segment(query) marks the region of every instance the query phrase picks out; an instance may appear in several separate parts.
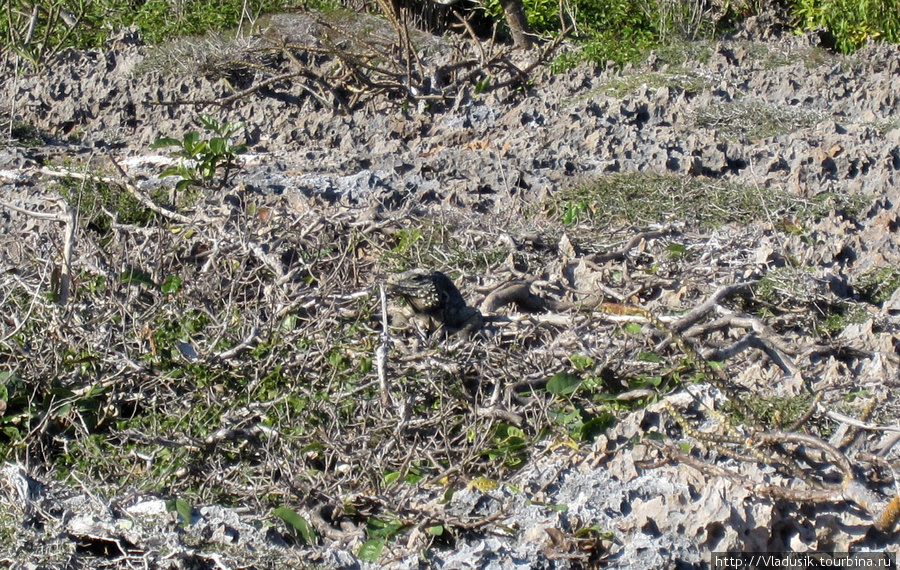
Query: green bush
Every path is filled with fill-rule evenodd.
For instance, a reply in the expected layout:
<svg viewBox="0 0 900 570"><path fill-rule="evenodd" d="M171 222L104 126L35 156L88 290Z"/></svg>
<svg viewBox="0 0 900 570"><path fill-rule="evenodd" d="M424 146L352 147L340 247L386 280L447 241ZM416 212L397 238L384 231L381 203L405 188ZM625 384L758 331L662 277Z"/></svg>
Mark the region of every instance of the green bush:
<svg viewBox="0 0 900 570"><path fill-rule="evenodd" d="M621 66L630 61L635 61L643 57L646 51L659 43L661 36L659 28L659 12L654 2L646 2L642 0L579 0L575 3L576 19L580 33L589 37L582 43L578 51L565 53L556 59L550 66L553 71L560 72L571 68L583 61L591 61L602 64L610 60Z"/></svg>
<svg viewBox="0 0 900 570"><path fill-rule="evenodd" d="M798 29L805 30L824 28L833 36L836 50L843 53L851 53L871 39L878 39L894 43L900 42L900 10L895 0L795 0L793 12Z"/></svg>
<svg viewBox="0 0 900 570"><path fill-rule="evenodd" d="M586 30L592 32L621 32L623 38L657 32L656 25L658 18L658 9L655 1L633 0L577 0L575 3L578 23Z"/></svg>

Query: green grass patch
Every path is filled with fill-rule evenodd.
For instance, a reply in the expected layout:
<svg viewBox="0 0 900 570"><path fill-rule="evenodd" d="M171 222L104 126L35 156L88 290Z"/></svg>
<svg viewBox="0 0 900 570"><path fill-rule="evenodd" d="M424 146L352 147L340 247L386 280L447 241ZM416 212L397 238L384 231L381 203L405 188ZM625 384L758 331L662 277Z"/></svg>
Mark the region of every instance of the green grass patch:
<svg viewBox="0 0 900 570"><path fill-rule="evenodd" d="M785 216L795 216L802 221L818 218L833 210L845 210L855 213L866 202L862 199L826 193L803 201L789 192L714 180L643 172L634 172L605 176L589 183L558 193L545 204L547 212L568 226L585 223L597 227L607 227L622 224L646 224L679 221L694 227L716 228L729 223L743 224L770 221L777 222Z"/></svg>
<svg viewBox="0 0 900 570"><path fill-rule="evenodd" d="M814 267L794 266L787 265L769 270L760 280L754 289L753 303L764 309L759 313L764 317L776 314L796 316L788 319L796 326L807 331L814 336L828 338L835 337L849 325L861 323L870 318L862 303L850 302L832 292L828 279L817 276Z"/></svg>
<svg viewBox="0 0 900 570"><path fill-rule="evenodd" d="M791 107L775 105L758 101L733 101L708 106L698 110L693 118L697 126L708 129L715 129L721 138L729 140L760 140L814 126L826 117L822 113Z"/></svg>
<svg viewBox="0 0 900 570"><path fill-rule="evenodd" d="M58 181L57 189L65 200L75 208L79 216L90 228L103 232L108 231L114 221L120 224L147 226L155 219L155 214L144 206L130 193L120 186L107 183L96 178L79 179L73 178L63 178Z"/></svg>
<svg viewBox="0 0 900 570"><path fill-rule="evenodd" d="M620 98L639 89L658 89L664 87L690 94L698 93L713 87L711 80L698 74L694 71L686 68L672 68L665 71L658 72L654 71L620 75L597 87L593 92L600 92L611 97Z"/></svg>
<svg viewBox="0 0 900 570"><path fill-rule="evenodd" d="M662 44L653 49L653 54L661 65L676 66L684 66L692 62L708 63L717 49L715 43L709 40L703 39L691 41L681 41L677 40Z"/></svg>

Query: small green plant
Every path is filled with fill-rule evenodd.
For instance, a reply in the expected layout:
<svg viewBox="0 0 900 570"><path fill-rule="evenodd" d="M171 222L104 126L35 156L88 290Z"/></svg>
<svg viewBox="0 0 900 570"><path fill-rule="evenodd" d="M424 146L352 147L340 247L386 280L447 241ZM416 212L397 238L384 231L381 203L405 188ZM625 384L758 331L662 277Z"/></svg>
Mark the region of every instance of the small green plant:
<svg viewBox="0 0 900 570"><path fill-rule="evenodd" d="M880 306L891 297L900 286L900 270L890 267L883 267L866 272L858 278L855 287L860 297L864 300Z"/></svg>
<svg viewBox="0 0 900 570"><path fill-rule="evenodd" d="M167 168L161 173L161 177L180 176L181 180L175 186L176 191L182 191L193 185L206 186L212 181L220 168L224 171L218 186L220 189L227 183L230 172L237 167L237 157L247 151L246 144L232 144L231 139L246 126L243 122L222 122L209 115L200 115L200 121L205 129L215 135L207 140L202 138L198 132L192 131L185 134L181 140L168 137L160 138L153 143L150 148L155 149L166 147L180 147L177 151L171 152L172 156L179 158L178 164Z"/></svg>
<svg viewBox="0 0 900 570"><path fill-rule="evenodd" d="M797 396L769 396L755 395L747 399L747 403L750 407L765 424L774 426L778 428L785 428L807 413L813 402L814 396L809 393Z"/></svg>
<svg viewBox="0 0 900 570"><path fill-rule="evenodd" d="M15 120L4 120L0 119L0 142L0 147L8 142L10 145L25 147L42 145L49 136L44 133L34 125L21 121Z"/></svg>
<svg viewBox="0 0 900 570"><path fill-rule="evenodd" d="M563 53L551 62L550 69L556 73L562 73L572 69L582 62L592 62L602 66L611 61L618 67L624 67L626 63L642 60L650 50L658 44L657 37L650 31L626 29L622 30L607 30L593 33L590 38L582 44L578 50Z"/></svg>
<svg viewBox="0 0 900 570"><path fill-rule="evenodd" d="M373 563L377 562L387 541L393 539L409 526L394 518L372 516L368 518L366 526L366 533L369 538L359 548L357 555L362 560Z"/></svg>
<svg viewBox="0 0 900 570"><path fill-rule="evenodd" d="M528 456L528 442L523 431L519 428L502 422L495 429L492 439L493 447L482 452L483 455L509 469L516 469L523 466Z"/></svg>
<svg viewBox="0 0 900 570"><path fill-rule="evenodd" d="M84 40L83 35L91 35L82 23L97 14L93 7L94 3L81 0L57 0L49 2L32 3L27 0L11 0L0 6L0 27L3 33L2 46L16 53L37 68L48 58L54 55L67 46L78 46Z"/></svg>
<svg viewBox="0 0 900 570"><path fill-rule="evenodd" d="M588 203L584 201L575 202L571 200L567 202L565 212L563 215L563 225L570 227L576 225L581 217L588 213L590 209Z"/></svg>
<svg viewBox="0 0 900 570"><path fill-rule="evenodd" d="M424 239L422 232L419 228L412 228L408 229L402 229L397 232L397 243L393 250L396 253L400 255L404 255L410 251L417 242Z"/></svg>

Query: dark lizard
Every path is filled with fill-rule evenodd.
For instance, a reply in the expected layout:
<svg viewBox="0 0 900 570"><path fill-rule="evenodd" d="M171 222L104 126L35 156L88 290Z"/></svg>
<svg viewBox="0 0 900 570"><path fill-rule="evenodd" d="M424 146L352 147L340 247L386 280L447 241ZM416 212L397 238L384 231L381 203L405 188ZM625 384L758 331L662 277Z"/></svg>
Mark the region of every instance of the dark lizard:
<svg viewBox="0 0 900 570"><path fill-rule="evenodd" d="M483 316L477 308L468 306L458 289L449 278L442 272L424 269L414 269L389 277L386 282L390 291L403 297L409 304L413 311L441 324L450 332L471 333L481 328L484 322Z"/></svg>

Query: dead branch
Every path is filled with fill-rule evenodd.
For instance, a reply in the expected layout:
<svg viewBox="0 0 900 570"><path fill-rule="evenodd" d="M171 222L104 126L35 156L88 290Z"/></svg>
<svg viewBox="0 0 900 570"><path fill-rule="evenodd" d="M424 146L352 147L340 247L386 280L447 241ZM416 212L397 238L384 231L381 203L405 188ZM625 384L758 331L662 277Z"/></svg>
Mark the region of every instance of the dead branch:
<svg viewBox="0 0 900 570"><path fill-rule="evenodd" d="M378 372L379 384L382 405L385 410L391 407L390 387L388 383L387 370L387 363L389 348L391 344L390 332L388 320L388 310L386 292L383 284L379 284L379 294L382 318L382 332L380 336L380 341L375 353L375 361Z"/></svg>
<svg viewBox="0 0 900 570"><path fill-rule="evenodd" d="M790 357L782 353L778 349L772 341L768 339L759 337L755 334L746 334L737 341L726 347L705 353L704 357L710 360L719 361L723 361L733 357L747 349L754 348L760 350L764 353L787 375L797 377L801 374L799 369Z"/></svg>
<svg viewBox="0 0 900 570"><path fill-rule="evenodd" d="M0 205L24 215L39 219L58 221L64 223L63 254L63 262L60 270L58 288L54 288L57 295L58 305L65 306L69 299L71 283L71 268L73 248L75 240L75 231L77 224L77 214L74 208L60 198L59 200L61 207L58 213L50 213L27 210L0 200Z"/></svg>
<svg viewBox="0 0 900 570"><path fill-rule="evenodd" d="M584 257L585 260L598 265L615 260L624 260L631 250L642 242L677 233L677 230L673 227L667 227L657 230L652 230L636 234L623 246L617 250L601 254L594 254Z"/></svg>
<svg viewBox="0 0 900 570"><path fill-rule="evenodd" d="M671 324L672 331L681 333L686 329L694 324L714 309L722 299L744 290L758 283L758 281L748 281L729 285L725 285L718 288L702 303L680 319Z"/></svg>

